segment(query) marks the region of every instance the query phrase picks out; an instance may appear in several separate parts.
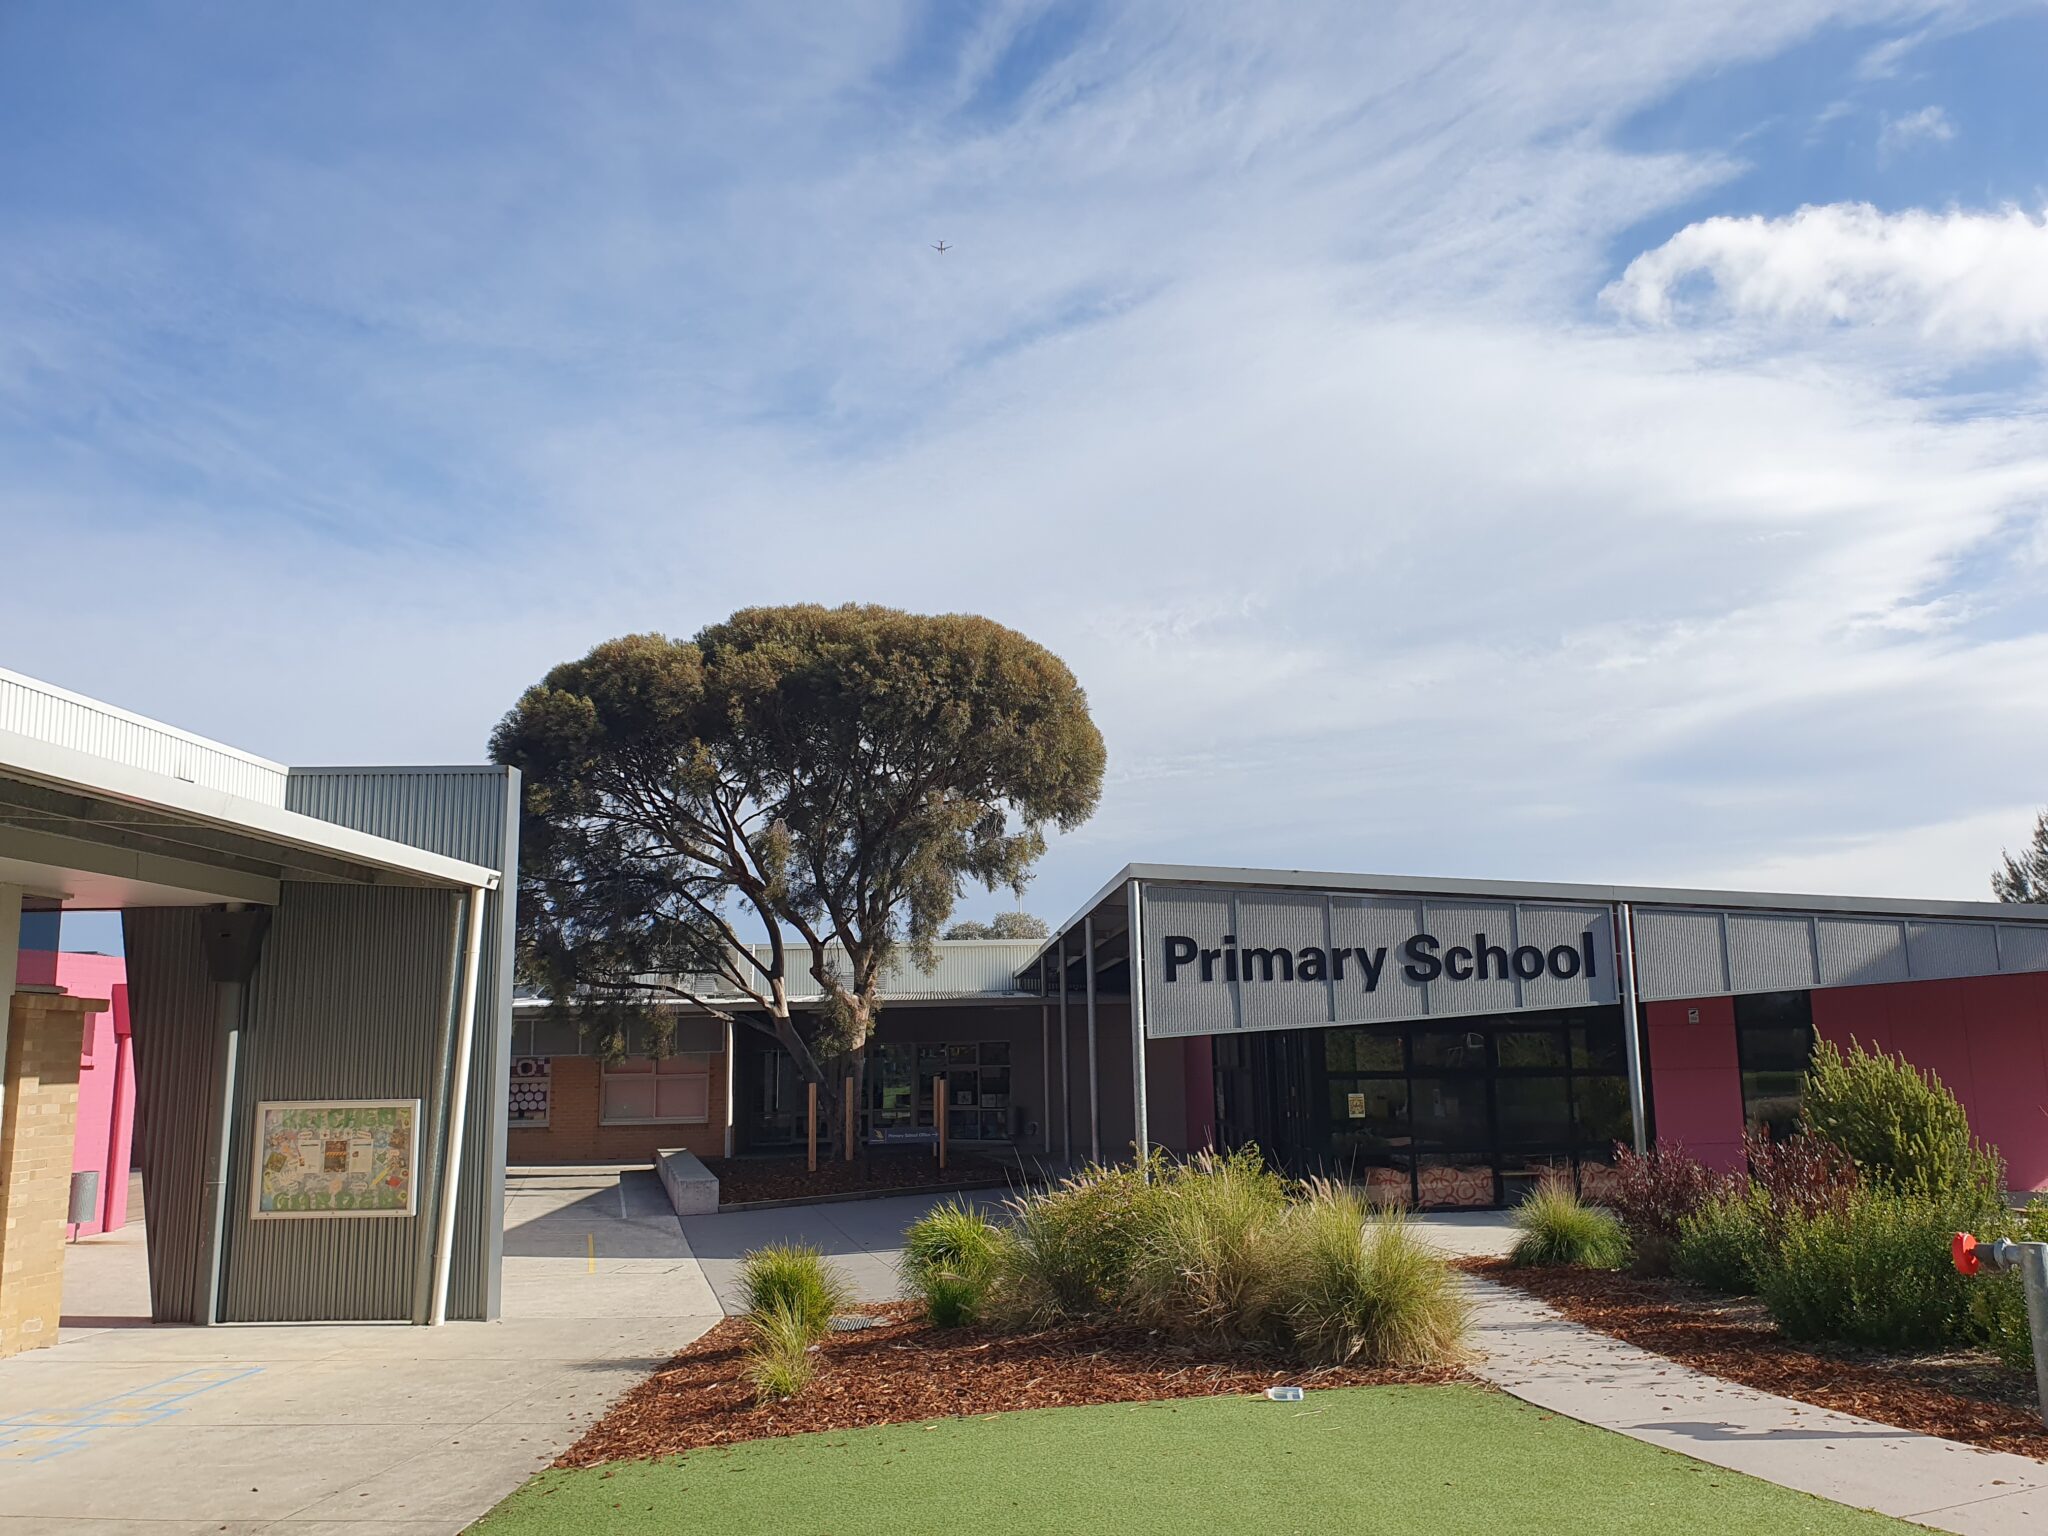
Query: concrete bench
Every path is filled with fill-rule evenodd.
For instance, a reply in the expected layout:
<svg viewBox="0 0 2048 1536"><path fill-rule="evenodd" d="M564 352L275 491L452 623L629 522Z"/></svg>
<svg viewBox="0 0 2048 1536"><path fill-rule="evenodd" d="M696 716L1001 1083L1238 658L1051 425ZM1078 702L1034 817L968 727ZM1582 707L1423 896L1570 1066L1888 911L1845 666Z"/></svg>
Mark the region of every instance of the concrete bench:
<svg viewBox="0 0 2048 1536"><path fill-rule="evenodd" d="M656 1168L674 1211L680 1216L716 1213L719 1202L719 1182L694 1153L681 1149L657 1151Z"/></svg>

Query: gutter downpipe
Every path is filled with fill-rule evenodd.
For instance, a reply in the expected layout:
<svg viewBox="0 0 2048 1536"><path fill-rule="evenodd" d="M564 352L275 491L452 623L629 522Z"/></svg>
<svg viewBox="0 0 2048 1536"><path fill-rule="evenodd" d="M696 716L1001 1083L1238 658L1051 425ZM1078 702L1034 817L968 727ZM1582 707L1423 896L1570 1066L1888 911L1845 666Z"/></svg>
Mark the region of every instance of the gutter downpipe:
<svg viewBox="0 0 2048 1536"><path fill-rule="evenodd" d="M1624 1015L1627 1077L1635 1151L1639 1154L1647 1153L1649 1147L1646 1096L1642 1067L1642 1022L1636 968L1632 905L1626 901L1616 905L1616 930L1619 946L1618 967Z"/></svg>
<svg viewBox="0 0 2048 1536"><path fill-rule="evenodd" d="M1084 919L1083 932L1085 972L1085 1001L1088 1068L1090 1155L1091 1164L1099 1165L1101 1161L1099 1103L1099 1059L1097 1021L1097 964L1093 919L1092 914Z"/></svg>
<svg viewBox="0 0 2048 1536"><path fill-rule="evenodd" d="M1144 954L1140 905L1141 885L1133 879L1127 886L1127 915L1129 992L1132 1032L1136 1160L1142 1179L1148 1166L1150 1150L1146 1061L1145 1057Z"/></svg>
<svg viewBox="0 0 2048 1536"><path fill-rule="evenodd" d="M456 1209L462 1166L462 1151L465 1132L482 951L485 891L477 886L469 891L470 911L456 1046L452 1062L453 1086L435 1255L436 1284L430 1325L445 1324L451 1282Z"/></svg>
<svg viewBox="0 0 2048 1536"><path fill-rule="evenodd" d="M1041 1000L1041 1053L1043 1078L1042 1099L1042 1151L1049 1157L1052 1149L1051 1042L1051 1012L1049 986L1049 968L1042 960L1040 966Z"/></svg>
<svg viewBox="0 0 2048 1536"><path fill-rule="evenodd" d="M1073 1162L1070 1048L1070 1022L1068 992L1068 974L1064 930L1058 940L1058 968L1060 989L1059 1016L1061 1032L1060 1049L1062 1128L1062 1159L1069 1166Z"/></svg>

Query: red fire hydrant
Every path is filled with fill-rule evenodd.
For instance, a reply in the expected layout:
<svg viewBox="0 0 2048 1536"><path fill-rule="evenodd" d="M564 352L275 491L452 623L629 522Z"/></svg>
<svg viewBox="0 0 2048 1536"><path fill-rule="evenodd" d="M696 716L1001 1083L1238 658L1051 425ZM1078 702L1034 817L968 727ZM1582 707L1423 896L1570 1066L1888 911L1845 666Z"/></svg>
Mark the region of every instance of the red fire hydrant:
<svg viewBox="0 0 2048 1536"><path fill-rule="evenodd" d="M1957 1271L1966 1276L1976 1275L1987 1262L1993 1270L2019 1269L2022 1277L2037 1380L2037 1396L2044 1424L2048 1424L2048 1242L2017 1242L2002 1238L1981 1246L1974 1235L1958 1231L1952 1242L1952 1260Z"/></svg>

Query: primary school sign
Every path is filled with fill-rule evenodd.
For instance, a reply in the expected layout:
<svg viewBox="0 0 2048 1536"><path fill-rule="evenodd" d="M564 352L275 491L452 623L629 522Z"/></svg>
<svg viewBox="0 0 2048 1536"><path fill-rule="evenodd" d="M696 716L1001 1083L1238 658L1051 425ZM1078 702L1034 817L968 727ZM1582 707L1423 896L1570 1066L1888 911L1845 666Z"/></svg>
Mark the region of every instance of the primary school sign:
<svg viewBox="0 0 2048 1536"><path fill-rule="evenodd" d="M1617 1000L1612 908L1606 905L1148 885L1143 890L1146 1032L1156 1038L1368 1023L1611 1004Z"/></svg>

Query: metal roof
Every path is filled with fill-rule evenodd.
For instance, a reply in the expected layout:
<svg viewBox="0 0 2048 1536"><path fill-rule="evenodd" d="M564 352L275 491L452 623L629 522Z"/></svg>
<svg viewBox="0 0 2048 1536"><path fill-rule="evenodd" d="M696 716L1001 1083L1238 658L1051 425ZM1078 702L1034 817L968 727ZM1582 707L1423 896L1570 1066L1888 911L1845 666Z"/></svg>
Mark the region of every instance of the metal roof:
<svg viewBox="0 0 2048 1536"><path fill-rule="evenodd" d="M44 850L27 856L58 867L65 861L65 846L116 850L126 857L148 857L159 866L275 866L269 877L436 884L495 889L502 879L498 871L290 810L280 805L178 777L82 747L0 729L0 778L9 788L0 798L0 827L14 832L18 841ZM174 871L158 883L179 884Z"/></svg>

